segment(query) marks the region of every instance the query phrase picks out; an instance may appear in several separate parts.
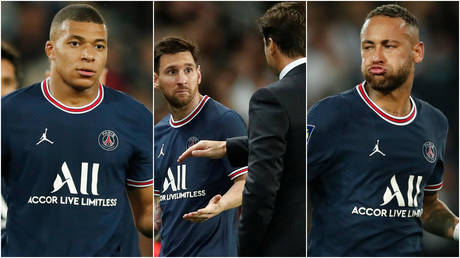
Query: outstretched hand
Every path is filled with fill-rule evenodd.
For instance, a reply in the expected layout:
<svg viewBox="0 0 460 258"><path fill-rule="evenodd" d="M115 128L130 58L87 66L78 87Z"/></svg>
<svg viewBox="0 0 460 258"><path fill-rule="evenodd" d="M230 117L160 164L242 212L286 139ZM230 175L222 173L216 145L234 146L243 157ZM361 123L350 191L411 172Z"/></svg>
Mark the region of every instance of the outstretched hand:
<svg viewBox="0 0 460 258"><path fill-rule="evenodd" d="M192 222L203 222L217 215L223 211L223 209L221 203L222 196L220 194L216 195L211 199L206 207L198 210L198 211L188 213L183 215L183 218Z"/></svg>
<svg viewBox="0 0 460 258"><path fill-rule="evenodd" d="M220 159L226 155L226 141L216 141L202 140L190 147L178 158L177 162L179 163L190 157L205 157L213 159Z"/></svg>

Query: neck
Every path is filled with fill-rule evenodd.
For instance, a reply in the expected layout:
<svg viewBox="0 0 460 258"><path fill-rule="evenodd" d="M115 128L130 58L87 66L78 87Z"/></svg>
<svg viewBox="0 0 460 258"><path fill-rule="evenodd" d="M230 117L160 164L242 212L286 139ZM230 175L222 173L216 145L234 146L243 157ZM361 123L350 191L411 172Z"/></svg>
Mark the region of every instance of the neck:
<svg viewBox="0 0 460 258"><path fill-rule="evenodd" d="M98 81L94 85L86 89L78 89L68 84L64 81L58 76L56 76L57 73L51 72L50 79L50 83L49 88L53 97L57 99L60 102L67 106L76 107L84 106L89 104L97 97L98 91Z"/></svg>
<svg viewBox="0 0 460 258"><path fill-rule="evenodd" d="M387 94L382 93L373 89L367 84L365 84L365 89L372 100L375 103L386 112L392 115L397 116L404 116L410 113L411 108L410 95L412 86L413 78L408 80L398 88Z"/></svg>
<svg viewBox="0 0 460 258"><path fill-rule="evenodd" d="M172 115L174 120L177 121L184 119L187 116L198 106L203 97L204 96L198 93L197 93L190 102L186 105L182 107L178 108L168 104Z"/></svg>
<svg viewBox="0 0 460 258"><path fill-rule="evenodd" d="M277 72L277 74L281 74L280 73L283 69L284 68L290 63L298 59L303 58L303 56L299 56L291 58L292 57L288 57L282 54L280 54L277 58L277 64L275 68Z"/></svg>

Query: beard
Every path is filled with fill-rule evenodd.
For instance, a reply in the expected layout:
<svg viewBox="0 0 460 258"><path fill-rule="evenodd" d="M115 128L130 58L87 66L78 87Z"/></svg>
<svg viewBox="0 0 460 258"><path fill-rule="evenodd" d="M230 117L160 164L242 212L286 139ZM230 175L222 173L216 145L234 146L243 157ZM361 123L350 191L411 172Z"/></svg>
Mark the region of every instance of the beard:
<svg viewBox="0 0 460 258"><path fill-rule="evenodd" d="M380 92L384 94L388 94L402 86L404 82L406 82L411 72L412 67L413 63L409 58L405 63L400 66L395 73L391 74L385 73L382 78L375 78L381 75L375 75L366 70L362 72L367 83L375 90Z"/></svg>
<svg viewBox="0 0 460 258"><path fill-rule="evenodd" d="M184 98L178 98L171 95L169 95L165 92L163 92L163 95L166 99L169 104L173 107L177 109L180 109L187 105L191 102L193 98L193 94L191 94L188 96Z"/></svg>

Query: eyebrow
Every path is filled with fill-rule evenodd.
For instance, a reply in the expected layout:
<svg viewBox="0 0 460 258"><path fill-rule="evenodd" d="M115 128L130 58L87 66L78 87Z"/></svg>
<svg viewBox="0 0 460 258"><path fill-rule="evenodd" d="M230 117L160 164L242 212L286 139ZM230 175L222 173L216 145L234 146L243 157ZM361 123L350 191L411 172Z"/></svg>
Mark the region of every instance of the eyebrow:
<svg viewBox="0 0 460 258"><path fill-rule="evenodd" d="M176 65L171 65L166 67L162 70L172 69L170 68L175 68L178 66ZM195 64L191 63L185 63L184 66L189 67L195 67Z"/></svg>
<svg viewBox="0 0 460 258"><path fill-rule="evenodd" d="M74 38L81 41L85 41L87 40L83 37L78 35L73 34L68 37L70 38ZM96 39L92 42L101 42L106 43L106 40L102 38L98 38L100 39Z"/></svg>
<svg viewBox="0 0 460 258"><path fill-rule="evenodd" d="M397 43L399 44L400 42L396 40L392 40L386 39L387 40L382 40L381 43L384 44L393 43ZM362 44L375 44L375 42L370 40L366 40L362 41Z"/></svg>

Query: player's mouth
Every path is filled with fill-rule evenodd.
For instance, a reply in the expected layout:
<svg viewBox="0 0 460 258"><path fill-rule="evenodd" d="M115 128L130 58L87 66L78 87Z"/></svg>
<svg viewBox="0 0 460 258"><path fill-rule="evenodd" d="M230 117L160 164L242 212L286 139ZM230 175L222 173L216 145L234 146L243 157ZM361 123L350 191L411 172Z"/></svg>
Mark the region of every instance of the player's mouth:
<svg viewBox="0 0 460 258"><path fill-rule="evenodd" d="M374 75L381 75L385 74L386 71L384 67L380 66L372 66L367 70Z"/></svg>
<svg viewBox="0 0 460 258"><path fill-rule="evenodd" d="M78 68L77 71L81 76L86 77L91 77L95 75L97 73L93 70L84 68Z"/></svg>
<svg viewBox="0 0 460 258"><path fill-rule="evenodd" d="M178 89L180 90L176 90L176 94L178 95L189 94L189 91L186 89Z"/></svg>

